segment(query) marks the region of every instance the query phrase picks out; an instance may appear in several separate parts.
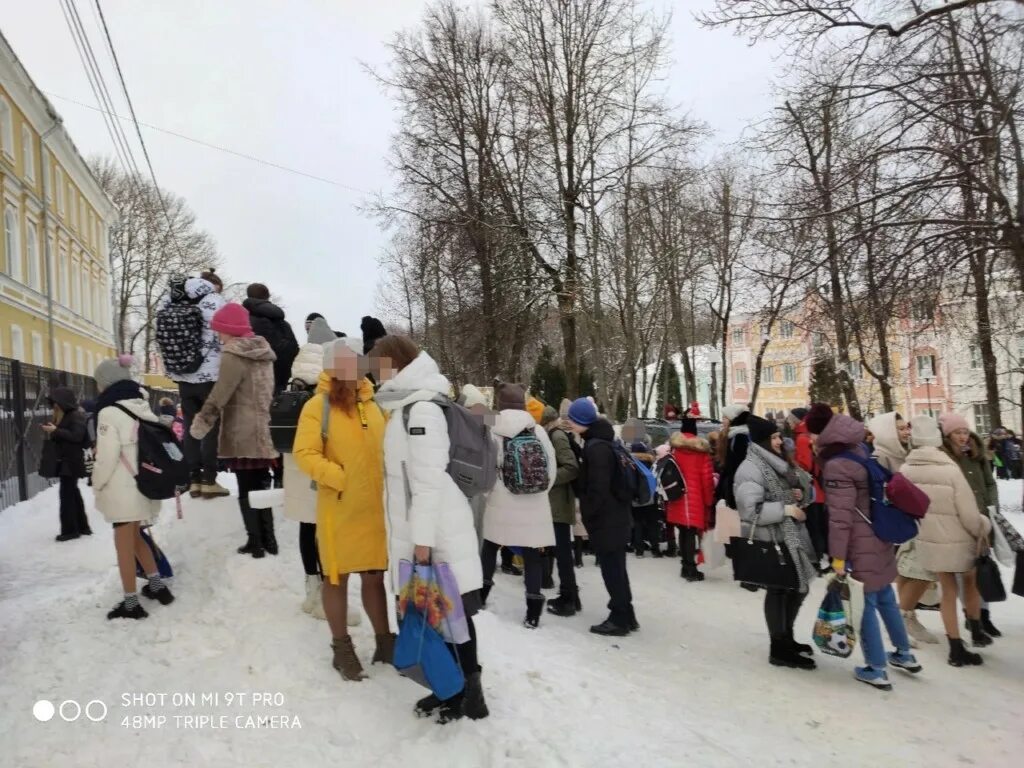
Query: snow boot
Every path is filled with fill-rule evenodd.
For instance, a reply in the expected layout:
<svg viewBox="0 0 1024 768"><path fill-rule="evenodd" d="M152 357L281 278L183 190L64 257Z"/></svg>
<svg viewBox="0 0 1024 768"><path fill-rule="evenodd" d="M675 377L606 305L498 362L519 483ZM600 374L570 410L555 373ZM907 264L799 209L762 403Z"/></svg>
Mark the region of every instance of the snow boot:
<svg viewBox="0 0 1024 768"><path fill-rule="evenodd" d="M489 714L482 687L481 678L482 668L478 667L477 670L466 675L462 704L464 716L472 720L477 720L487 718Z"/></svg>
<svg viewBox="0 0 1024 768"><path fill-rule="evenodd" d="M628 625L630 632L636 632L640 630L640 626L636 617L635 610L631 605L630 610L630 616Z"/></svg>
<svg viewBox="0 0 1024 768"><path fill-rule="evenodd" d="M491 590L493 586L493 581L484 581L484 582L480 590L481 603L483 607L486 607L488 598Z"/></svg>
<svg viewBox="0 0 1024 768"><path fill-rule="evenodd" d="M188 487L188 493L191 498L198 498L202 496L202 484L199 479L192 479Z"/></svg>
<svg viewBox="0 0 1024 768"><path fill-rule="evenodd" d="M440 725L445 725L451 722L461 719L463 715L464 692L460 692L454 696L442 702L437 711L437 718L436 723Z"/></svg>
<svg viewBox="0 0 1024 768"><path fill-rule="evenodd" d="M241 512L247 536L247 542L236 551L240 554L248 554L257 559L264 557L264 553L259 516L259 512L251 508L247 502L241 502Z"/></svg>
<svg viewBox="0 0 1024 768"><path fill-rule="evenodd" d="M543 595L526 595L527 607L527 612L523 623L526 628L531 629L535 629L539 627L540 618L543 612L546 599Z"/></svg>
<svg viewBox="0 0 1024 768"><path fill-rule="evenodd" d="M948 638L950 648L950 652L948 660L949 665L956 667L971 666L979 666L983 664L983 660L981 656L966 649L961 639Z"/></svg>
<svg viewBox="0 0 1024 768"><path fill-rule="evenodd" d="M313 574L307 574L305 587L306 589L306 595L302 605L302 610L308 614L312 614L315 606L319 603L322 603L322 582L319 575Z"/></svg>
<svg viewBox="0 0 1024 768"><path fill-rule="evenodd" d="M791 633L787 638L790 648L798 655L808 658L813 658L813 649L812 645L797 643Z"/></svg>
<svg viewBox="0 0 1024 768"><path fill-rule="evenodd" d="M267 553L274 555L278 555L279 549L274 530L273 508L264 508L254 511L259 513L260 528L262 535L263 545Z"/></svg>
<svg viewBox="0 0 1024 768"><path fill-rule="evenodd" d="M396 635L389 633L382 635L376 635L376 648L371 661L371 666L378 663L391 664L393 660Z"/></svg>
<svg viewBox="0 0 1024 768"><path fill-rule="evenodd" d="M342 638L336 638L332 641L333 657L332 666L339 671L343 679L350 681L360 681L368 678L357 656L351 637L347 635Z"/></svg>
<svg viewBox="0 0 1024 768"><path fill-rule="evenodd" d="M967 623L971 634L972 644L975 647L986 647L993 644L993 640L984 630L980 619L969 620Z"/></svg>
<svg viewBox="0 0 1024 768"><path fill-rule="evenodd" d="M132 619L138 620L147 618L148 614L139 603L132 608L127 608L124 600L106 615L109 621L117 618Z"/></svg>
<svg viewBox="0 0 1024 768"><path fill-rule="evenodd" d="M936 644L940 641L936 636L924 627L917 618L914 610L900 611L903 617L906 629L910 637L920 643Z"/></svg>
<svg viewBox="0 0 1024 768"><path fill-rule="evenodd" d="M1002 637L1001 631L997 629L991 621L989 609L983 608L981 611L981 622L982 628L986 634L992 638L998 638Z"/></svg>
<svg viewBox="0 0 1024 768"><path fill-rule="evenodd" d="M582 539L576 538L573 541L574 562L575 568L581 568L584 566L583 557L583 543Z"/></svg>
<svg viewBox="0 0 1024 768"><path fill-rule="evenodd" d="M424 718L432 716L435 712L442 704L441 700L432 693L416 702L414 709L414 714L420 718Z"/></svg>
<svg viewBox="0 0 1024 768"><path fill-rule="evenodd" d="M807 658L799 654L790 643L788 638L781 637L770 641L770 665L798 669L812 670L816 668L816 664L813 659Z"/></svg>
<svg viewBox="0 0 1024 768"><path fill-rule="evenodd" d="M65 534L56 535L55 540L57 542L63 542L73 540L80 538L80 534L77 533L73 534Z"/></svg>
<svg viewBox="0 0 1024 768"><path fill-rule="evenodd" d="M865 667L855 667L855 679L862 682L884 691L891 691L892 687L885 670L878 670L866 665Z"/></svg>
<svg viewBox="0 0 1024 768"><path fill-rule="evenodd" d="M165 586L161 589L157 591L153 591L148 584L141 588L141 594L148 599L154 600L158 601L161 605L167 606L174 602L175 598L169 589Z"/></svg>
<svg viewBox="0 0 1024 768"><path fill-rule="evenodd" d="M205 499L211 499L225 497L230 495L230 490L222 486L215 480L211 482L204 482L200 484L200 496Z"/></svg>
<svg viewBox="0 0 1024 768"><path fill-rule="evenodd" d="M628 635L630 631L627 626L621 626L612 621L611 616L600 624L596 625L590 627L590 632L598 635L616 637L623 637Z"/></svg>
<svg viewBox="0 0 1024 768"><path fill-rule="evenodd" d="M889 653L887 657L889 665L911 674L918 674L922 669L922 667L914 655L908 652L895 651Z"/></svg>
<svg viewBox="0 0 1024 768"><path fill-rule="evenodd" d="M547 607L547 612L553 615L563 617L570 617L582 610L582 606L578 596L578 590L573 592L564 592L554 599L548 602Z"/></svg>

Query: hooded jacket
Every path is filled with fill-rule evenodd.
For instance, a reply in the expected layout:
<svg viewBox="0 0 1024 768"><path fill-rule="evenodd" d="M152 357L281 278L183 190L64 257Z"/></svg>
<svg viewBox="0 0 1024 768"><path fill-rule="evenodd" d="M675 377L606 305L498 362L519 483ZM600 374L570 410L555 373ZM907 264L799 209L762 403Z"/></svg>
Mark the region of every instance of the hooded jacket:
<svg viewBox="0 0 1024 768"><path fill-rule="evenodd" d="M195 439L202 439L220 419L218 454L219 458L249 458L270 459L278 456L271 439L269 425L269 411L274 392L273 362L276 358L267 341L259 335L247 338L233 336L223 345L220 376L194 420L190 432Z"/></svg>
<svg viewBox="0 0 1024 768"><path fill-rule="evenodd" d="M923 568L938 573L962 573L971 570L979 553L979 541L990 533L991 527L989 520L982 513L969 483L957 463L942 449L931 446L915 448L910 452L901 472L929 496L930 503L927 515L922 519L919 534L915 541L915 550Z"/></svg>
<svg viewBox="0 0 1024 768"><path fill-rule="evenodd" d="M706 530L709 519L709 514L715 503L714 471L710 445L706 440L695 436L676 433L670 437L670 443L672 455L679 467L686 485L686 494L678 500L666 502L666 519L669 524L694 528L701 531Z"/></svg>
<svg viewBox="0 0 1024 768"><path fill-rule="evenodd" d="M88 440L85 415L78 407L73 390L66 387L58 387L51 391L50 399L61 411L61 418L56 428L46 439L51 443L52 455L57 464L52 470L56 475L68 477L81 478L86 475L84 453ZM47 453L44 448L44 458Z"/></svg>
<svg viewBox="0 0 1024 768"><path fill-rule="evenodd" d="M896 412L887 412L879 415L867 422L866 427L874 436L874 454L877 461L885 468L894 473L899 471L906 459L908 452L907 448L900 442L898 433L896 416Z"/></svg>
<svg viewBox="0 0 1024 768"><path fill-rule="evenodd" d="M821 476L829 501L829 553L835 559L844 561L855 579L864 584L865 592L876 592L891 584L898 576L893 545L878 538L870 524L870 484L866 469L854 461L836 456L848 450L869 459L867 451L864 447L865 427L846 414L835 414L818 438L818 460L822 467Z"/></svg>
<svg viewBox="0 0 1024 768"><path fill-rule="evenodd" d="M547 458L548 472L548 492L554 484L557 469L556 452L546 431L538 424L530 413L524 410L506 409L497 413L490 431L497 449L498 479L487 498L483 524L483 539L502 545L538 548L554 546L555 542L550 501L547 493L520 495L513 494L505 487L501 474L506 441L529 429L543 446Z"/></svg>
<svg viewBox="0 0 1024 768"><path fill-rule="evenodd" d="M171 379L180 383L205 383L217 381L219 373L221 346L219 335L209 327L214 314L226 304L222 295L217 293L213 284L201 278L190 278L185 281L184 287L186 295L200 307L204 323L201 343L204 356L203 361L198 370L192 373L169 374ZM158 313L170 303L171 297L169 293L160 298L157 309Z"/></svg>
<svg viewBox="0 0 1024 768"><path fill-rule="evenodd" d="M734 478L738 469L745 459L750 441L749 431L745 420L750 417L748 412L744 412L736 419L742 423L730 426L727 437L726 460L720 475L715 498L724 500L729 507L735 509L737 503L734 495L735 485Z"/></svg>
<svg viewBox="0 0 1024 768"><path fill-rule="evenodd" d="M572 483L577 479L580 469L572 443L572 437L560 427L557 412L549 406L545 410L545 426L554 449L557 468L554 483L549 493L552 521L555 523L573 525L576 521L576 498Z"/></svg>
<svg viewBox="0 0 1024 768"><path fill-rule="evenodd" d="M243 305L250 315L250 323L255 334L266 339L275 355L274 368L275 389L280 390L287 386L293 362L299 351L299 346L290 324L286 321L284 310L268 300L248 298L243 301Z"/></svg>
<svg viewBox="0 0 1024 768"><path fill-rule="evenodd" d="M943 449L959 466L974 494L979 511L986 515L989 507L998 505L998 488L993 473L992 467L980 438L972 432L967 452L961 452L954 446L948 437L944 439Z"/></svg>
<svg viewBox="0 0 1024 768"><path fill-rule="evenodd" d="M593 551L598 554L617 551L626 547L631 538L632 524L631 501L618 499L611 490L620 470L613 445L615 438L614 427L606 420L600 417L584 434L583 464L579 476L581 520L586 529Z"/></svg>
<svg viewBox="0 0 1024 768"><path fill-rule="evenodd" d="M397 592L400 560L413 560L415 545L431 546L433 560L450 564L462 594L482 587L482 569L470 503L447 472L450 446L445 415L439 405L429 401L450 391L450 383L440 372L436 363L426 352L422 353L390 381L384 382L377 394L377 402L384 411L392 413L385 430L384 451L386 506L390 536L389 566L393 588ZM407 432L402 411L410 405Z"/></svg>
<svg viewBox="0 0 1024 768"><path fill-rule="evenodd" d="M96 507L110 524L136 521L148 523L156 519L161 507L160 501L148 499L138 491L135 476L138 470L138 430L136 420L113 405L100 409L97 419L97 436L92 481ZM144 398L123 399L117 403L142 420L158 423L158 419Z"/></svg>
<svg viewBox="0 0 1024 768"><path fill-rule="evenodd" d="M373 401L373 387L366 378L361 382L357 395L359 405L349 412L333 406L329 409L326 444L322 439L324 398L328 397L331 384L330 374L322 373L315 394L303 407L296 432L293 455L300 470L317 484L316 514L318 551L325 578L332 584L339 584L339 574L385 570L388 562L384 506L384 462L383 447L385 420L380 408Z"/></svg>

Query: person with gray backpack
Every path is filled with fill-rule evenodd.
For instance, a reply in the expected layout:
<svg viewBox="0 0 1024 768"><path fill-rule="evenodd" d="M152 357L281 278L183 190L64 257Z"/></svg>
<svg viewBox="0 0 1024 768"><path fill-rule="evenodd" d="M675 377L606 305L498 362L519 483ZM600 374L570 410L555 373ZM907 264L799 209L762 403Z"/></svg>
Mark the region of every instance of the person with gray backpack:
<svg viewBox="0 0 1024 768"><path fill-rule="evenodd" d="M485 602L492 585L499 550L502 545L520 550L525 566L526 615L523 624L528 628L537 628L546 601L542 593L543 569L542 548L556 546L548 493L555 482L557 467L555 450L547 433L526 409L526 390L521 384L499 383L496 388L495 397L498 410L491 431L497 449L498 479L488 497L484 515L484 539L481 552L484 582L483 593Z"/></svg>

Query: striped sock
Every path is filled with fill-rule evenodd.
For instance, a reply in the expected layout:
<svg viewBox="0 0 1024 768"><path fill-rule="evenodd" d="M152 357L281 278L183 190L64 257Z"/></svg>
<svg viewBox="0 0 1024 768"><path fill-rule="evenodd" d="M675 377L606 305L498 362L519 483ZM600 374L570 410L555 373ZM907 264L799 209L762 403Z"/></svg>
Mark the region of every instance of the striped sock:
<svg viewBox="0 0 1024 768"><path fill-rule="evenodd" d="M151 574L147 576L150 589L154 593L166 588L166 586L163 582L161 577L158 572L157 573Z"/></svg>
<svg viewBox="0 0 1024 768"><path fill-rule="evenodd" d="M124 600L125 608L130 610L139 607L139 602L137 593L133 592L134 593L125 593Z"/></svg>

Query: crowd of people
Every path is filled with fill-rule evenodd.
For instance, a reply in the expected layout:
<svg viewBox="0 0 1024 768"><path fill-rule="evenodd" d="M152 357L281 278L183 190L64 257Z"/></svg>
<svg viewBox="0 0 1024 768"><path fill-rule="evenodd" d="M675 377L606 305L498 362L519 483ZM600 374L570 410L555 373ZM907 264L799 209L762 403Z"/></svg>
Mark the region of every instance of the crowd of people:
<svg viewBox="0 0 1024 768"><path fill-rule="evenodd" d="M246 539L237 552L258 559L279 554L269 489L283 488L283 514L299 524L299 548L305 579L304 611L327 621L335 668L346 681L363 681L367 674L349 631L361 615L349 605L348 577L359 574L362 605L376 635L371 664L393 662L396 639L389 628L388 584L399 594L403 563L445 565L454 576L469 639L449 645L466 680L462 692L443 700L431 694L415 704L416 713L443 721L487 717L474 616L488 605L497 569L523 576L524 627L539 629L543 616L570 617L584 609L576 576L584 550L595 556L608 594L608 616L590 628L597 635L620 637L639 631L628 570L628 556L680 557L681 578L702 582L705 544L725 529L725 540L759 542L774 547L787 569L787 585L740 582L744 589L763 592L770 664L814 670L814 648L796 641L794 626L816 577L853 578L863 586L865 607L859 633L865 664L854 671L857 680L888 690L888 667L920 673L913 647L938 640L917 618L920 603L936 584L951 666L981 664L960 635L957 602L963 604L971 645L984 648L999 636L974 576L975 557L987 547L997 496L990 451L962 418L881 414L865 425L821 403L791 411L785 423L758 417L740 404L723 408L723 420L707 438L700 436L696 403L681 413L680 428L666 443L653 448L640 422L616 430L590 397L546 405L516 383L496 383L492 405L477 386L466 385L457 393L429 354L371 317L362 318L359 340L334 330L318 312L307 317L302 346L265 285L252 283L242 304L226 301L215 272L173 281L158 310L158 336L169 375L179 384L180 408L168 400L154 413L126 355L101 362L94 375L100 396L82 412L69 389L53 389L54 422L45 427L53 446L51 476L60 478L61 542L91 533L76 480L89 473L98 510L112 526L124 597L107 618L140 620L148 615L137 590L137 567L146 579L140 595L165 606L175 601L143 532L161 506L138 491L140 425L163 422L179 429L188 476L183 491L200 500L229 495L216 474L232 471ZM898 548L878 537L869 518L871 461L902 474L926 493L931 503L917 537ZM272 433L272 410L284 393L296 394L297 415L284 439ZM462 430L474 422L486 427L485 467L472 465ZM490 475L485 489L467 493L457 462ZM472 415L457 429L453 409ZM94 464L87 473L84 452L94 446ZM886 652L881 630L883 623L894 650ZM1013 469L1009 447L1002 467Z"/></svg>

